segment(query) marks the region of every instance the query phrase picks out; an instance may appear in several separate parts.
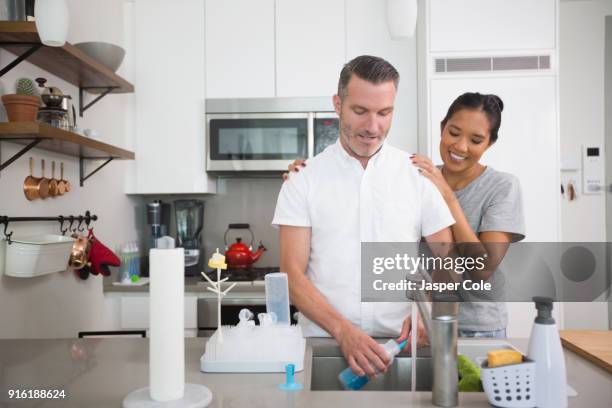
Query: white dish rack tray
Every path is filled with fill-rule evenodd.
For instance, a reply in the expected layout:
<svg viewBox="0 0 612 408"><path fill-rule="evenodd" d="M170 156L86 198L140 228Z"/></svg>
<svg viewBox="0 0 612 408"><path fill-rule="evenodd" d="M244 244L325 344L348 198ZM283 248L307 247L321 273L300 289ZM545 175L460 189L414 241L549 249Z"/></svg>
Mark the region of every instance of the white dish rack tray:
<svg viewBox="0 0 612 408"><path fill-rule="evenodd" d="M207 342L205 352L201 358L201 371L206 372L285 372L286 364L294 364L296 372L304 370L304 358L306 341L303 337L300 326L280 325L275 324L271 326L221 326L223 341L218 343L219 329L214 333Z"/></svg>
<svg viewBox="0 0 612 408"><path fill-rule="evenodd" d="M4 238L0 242L0 265L4 270L4 274L8 276L25 278L39 276L51 273L65 271L67 268L74 241L73 238L61 235L47 234L41 234L28 236L11 238L10 245Z"/></svg>

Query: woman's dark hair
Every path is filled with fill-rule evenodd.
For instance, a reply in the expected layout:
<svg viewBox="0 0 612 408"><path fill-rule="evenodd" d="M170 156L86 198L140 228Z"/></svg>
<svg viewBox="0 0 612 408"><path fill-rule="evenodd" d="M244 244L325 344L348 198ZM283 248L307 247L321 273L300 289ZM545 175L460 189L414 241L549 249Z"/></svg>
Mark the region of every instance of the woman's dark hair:
<svg viewBox="0 0 612 408"><path fill-rule="evenodd" d="M493 144L498 138L498 133L501 122L501 113L503 110L503 102L499 96L492 94L488 94L484 95L479 93L466 92L455 99L450 106L446 115L441 123L443 128L449 119L457 112L463 109L482 110L486 115L488 119L490 127L489 131L490 137L489 144Z"/></svg>

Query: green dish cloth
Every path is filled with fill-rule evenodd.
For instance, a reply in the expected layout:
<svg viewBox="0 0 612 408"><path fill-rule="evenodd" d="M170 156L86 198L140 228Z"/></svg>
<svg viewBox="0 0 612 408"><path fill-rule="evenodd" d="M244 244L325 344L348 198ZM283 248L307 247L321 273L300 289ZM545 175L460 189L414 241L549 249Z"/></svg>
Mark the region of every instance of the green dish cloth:
<svg viewBox="0 0 612 408"><path fill-rule="evenodd" d="M481 369L473 363L470 359L463 355L458 355L458 371L460 379L458 385L459 392L482 392L483 390L480 378L481 378Z"/></svg>

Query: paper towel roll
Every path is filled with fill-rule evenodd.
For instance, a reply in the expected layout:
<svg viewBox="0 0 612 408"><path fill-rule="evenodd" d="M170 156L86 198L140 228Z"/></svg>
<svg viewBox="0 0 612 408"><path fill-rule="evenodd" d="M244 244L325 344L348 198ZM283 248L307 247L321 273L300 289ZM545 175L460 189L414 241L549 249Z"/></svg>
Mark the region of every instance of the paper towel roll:
<svg viewBox="0 0 612 408"><path fill-rule="evenodd" d="M150 266L150 394L152 399L158 401L168 401L182 398L184 394L184 254L183 247L175 249L152 249L149 254Z"/></svg>

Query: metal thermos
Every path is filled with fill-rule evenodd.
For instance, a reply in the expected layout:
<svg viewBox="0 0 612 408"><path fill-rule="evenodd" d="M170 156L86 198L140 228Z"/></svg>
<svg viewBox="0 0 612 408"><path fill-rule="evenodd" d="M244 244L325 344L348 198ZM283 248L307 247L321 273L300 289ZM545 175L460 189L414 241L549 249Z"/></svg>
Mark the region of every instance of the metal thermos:
<svg viewBox="0 0 612 408"><path fill-rule="evenodd" d="M433 371L433 378L432 401L434 405L442 407L454 407L458 405L457 349L458 327L457 315L458 313L458 304L454 302L444 302L442 303L433 303L432 308L431 330L432 336L431 340Z"/></svg>

